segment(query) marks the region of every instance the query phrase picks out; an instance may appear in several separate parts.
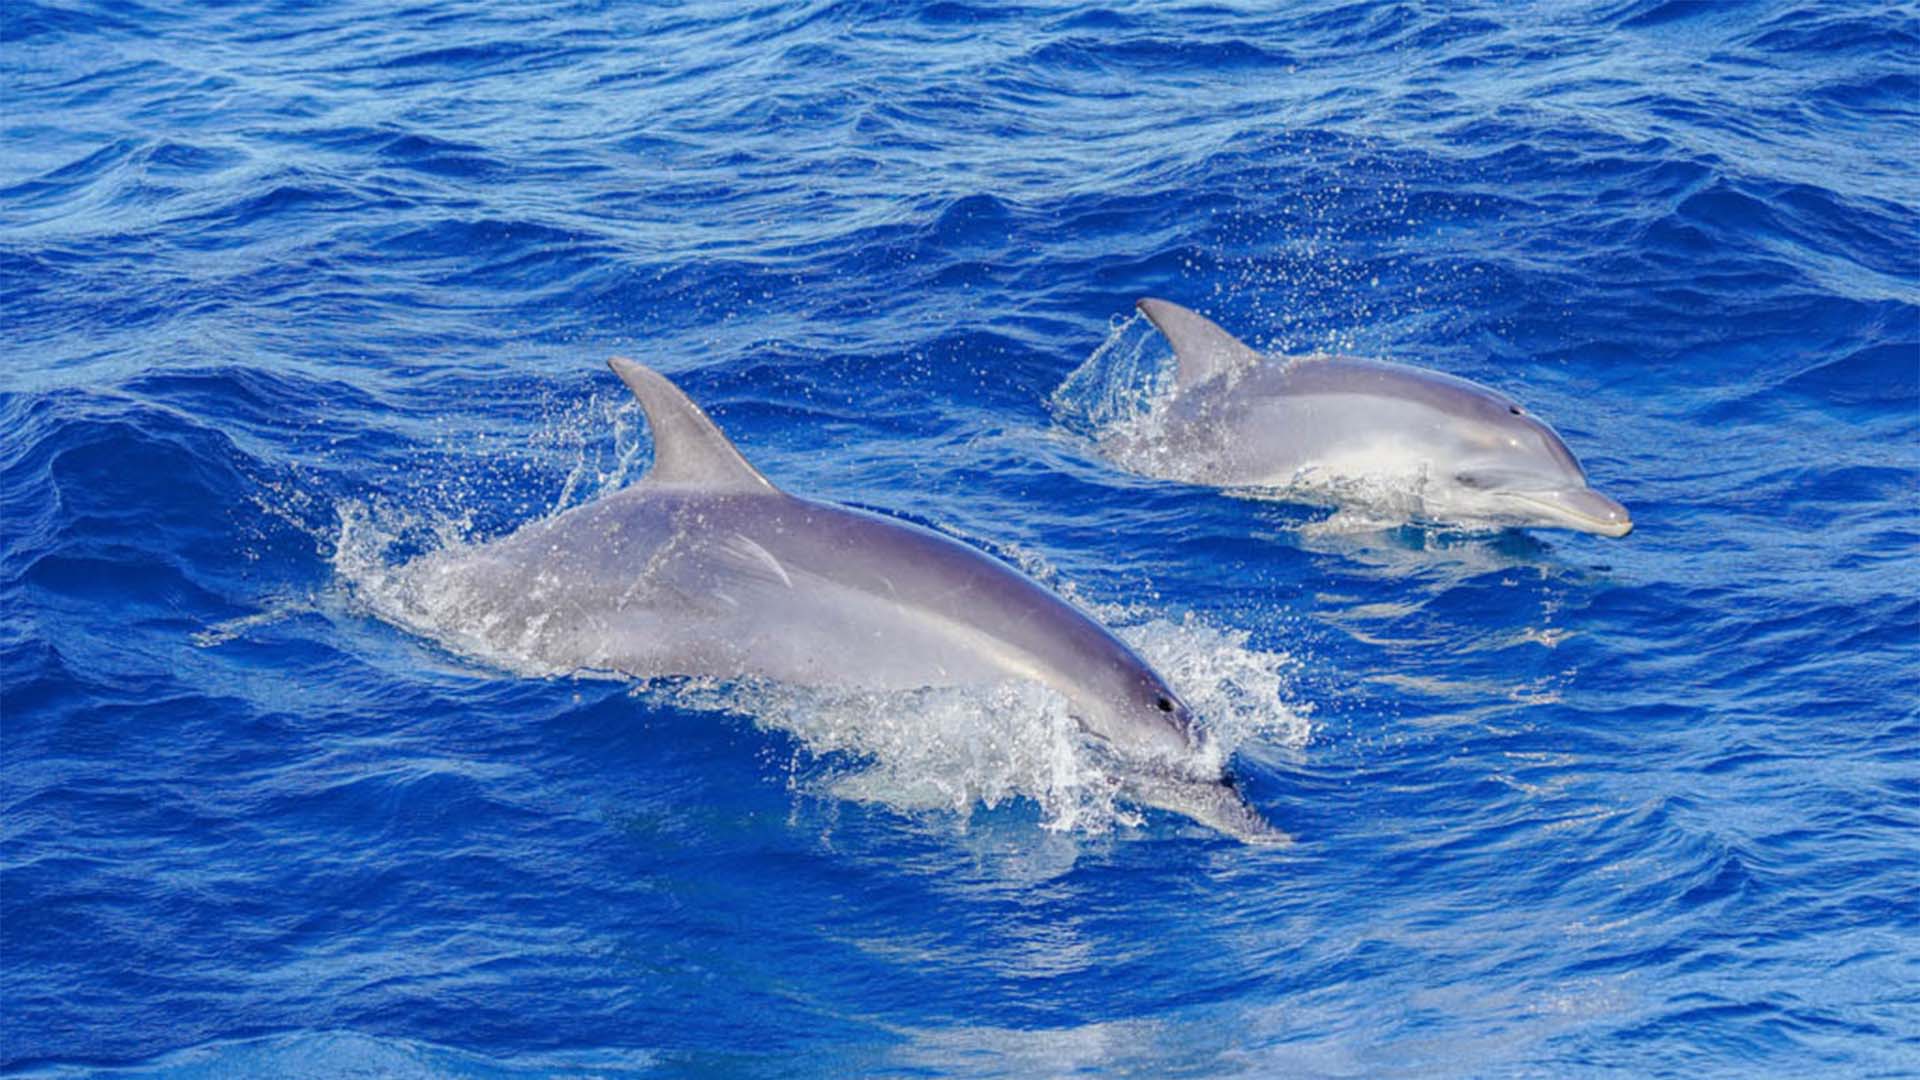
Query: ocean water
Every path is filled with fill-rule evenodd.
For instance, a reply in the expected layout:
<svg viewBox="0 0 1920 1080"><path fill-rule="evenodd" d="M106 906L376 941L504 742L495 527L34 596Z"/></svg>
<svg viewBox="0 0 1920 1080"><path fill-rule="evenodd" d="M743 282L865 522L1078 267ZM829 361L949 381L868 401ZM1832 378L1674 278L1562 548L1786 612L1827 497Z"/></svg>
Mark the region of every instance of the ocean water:
<svg viewBox="0 0 1920 1080"><path fill-rule="evenodd" d="M1920 59L1920 13L1904 2L1728 2L985 5L958 2L145 4L9 1L0 24L0 1069L41 1076L1896 1076L1920 1074ZM1220 734L1252 799L1299 842L1260 850L1102 796L1067 716L1037 691L828 701L775 689L530 673L380 617L381 587L409 557L494 536L638 478L650 454L643 422L603 363L616 353L670 372L783 487L928 524L1025 568L1111 624L1153 660ZM1418 528L1129 476L1095 453L1099 421L1168 356L1131 312L1142 294L1195 306L1265 348L1343 350L1430 366L1503 388L1551 422L1638 524L1630 538Z"/></svg>

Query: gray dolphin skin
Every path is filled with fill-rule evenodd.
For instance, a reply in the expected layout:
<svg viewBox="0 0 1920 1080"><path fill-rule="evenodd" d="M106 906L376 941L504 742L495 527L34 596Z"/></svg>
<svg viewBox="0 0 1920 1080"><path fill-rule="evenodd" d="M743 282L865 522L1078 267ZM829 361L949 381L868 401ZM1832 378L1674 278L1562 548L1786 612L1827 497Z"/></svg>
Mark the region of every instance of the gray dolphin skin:
<svg viewBox="0 0 1920 1080"><path fill-rule="evenodd" d="M1139 803L1172 810L1249 843L1281 843L1287 840L1240 796L1180 697L1132 650L1088 615L1018 571L958 541L913 524L783 493L751 466L713 422L667 378L639 364L615 358L610 366L639 400L651 431L655 461L645 478L631 486L478 547L442 551L409 563L410 587L438 616L494 651L528 658L551 670L610 670L641 678L672 676L766 679L801 686L893 691L1032 680L1062 695L1124 794Z"/></svg>
<svg viewBox="0 0 1920 1080"><path fill-rule="evenodd" d="M1148 298L1136 306L1173 345L1177 361L1176 388L1152 434L1154 455L1130 454L1128 459L1160 462L1154 475L1227 488L1276 490L1306 501L1360 501L1390 490L1420 519L1449 524L1563 528L1612 537L1626 536L1634 527L1625 507L1589 487L1585 471L1554 430L1510 398L1492 389L1442 373L1381 361L1329 356L1269 357L1257 352L1203 316L1172 302Z"/></svg>

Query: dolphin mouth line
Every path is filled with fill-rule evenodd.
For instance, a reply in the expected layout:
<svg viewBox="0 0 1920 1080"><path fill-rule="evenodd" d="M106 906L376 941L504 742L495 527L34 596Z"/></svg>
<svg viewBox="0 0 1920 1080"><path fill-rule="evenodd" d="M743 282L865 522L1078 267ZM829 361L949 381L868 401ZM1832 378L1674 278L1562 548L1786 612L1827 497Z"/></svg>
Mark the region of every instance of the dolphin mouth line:
<svg viewBox="0 0 1920 1080"><path fill-rule="evenodd" d="M1117 790L1133 802L1187 817L1230 838L1253 847L1284 847L1292 845L1296 838L1276 826L1248 800L1233 772L1225 770L1210 776L1195 776L1183 770L1150 765L1113 778Z"/></svg>
<svg viewBox="0 0 1920 1080"><path fill-rule="evenodd" d="M1621 518L1615 520L1581 512L1548 495L1516 491L1506 491L1499 494L1545 511L1553 516L1572 523L1582 530L1611 538L1623 538L1634 530L1634 523L1621 507Z"/></svg>

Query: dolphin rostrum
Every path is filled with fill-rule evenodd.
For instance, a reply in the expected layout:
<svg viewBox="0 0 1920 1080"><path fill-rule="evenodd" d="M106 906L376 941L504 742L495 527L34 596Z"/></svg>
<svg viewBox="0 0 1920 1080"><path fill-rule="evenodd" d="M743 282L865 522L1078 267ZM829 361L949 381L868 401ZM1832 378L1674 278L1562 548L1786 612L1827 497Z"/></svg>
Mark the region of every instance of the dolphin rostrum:
<svg viewBox="0 0 1920 1080"><path fill-rule="evenodd" d="M1151 447L1118 447L1125 461L1144 464L1156 476L1229 488L1276 490L1307 502L1394 501L1416 518L1443 523L1566 528L1613 537L1626 536L1634 526L1624 506L1590 488L1583 468L1553 429L1500 392L1451 375L1383 361L1327 356L1267 357L1188 308L1163 300L1142 298L1136 306L1172 344L1176 357L1175 390L1146 431L1134 436Z"/></svg>
<svg viewBox="0 0 1920 1080"><path fill-rule="evenodd" d="M1286 841L1238 792L1181 698L1142 658L1088 615L1018 571L959 541L907 522L786 494L750 465L714 423L669 380L645 366L615 358L610 366L639 400L651 432L654 462L641 482L483 545L439 551L405 567L411 602L489 653L516 656L549 671L609 670L641 678L674 676L763 679L809 687L896 691L1032 680L1061 695L1124 795L1138 802L1171 810L1248 842Z"/></svg>

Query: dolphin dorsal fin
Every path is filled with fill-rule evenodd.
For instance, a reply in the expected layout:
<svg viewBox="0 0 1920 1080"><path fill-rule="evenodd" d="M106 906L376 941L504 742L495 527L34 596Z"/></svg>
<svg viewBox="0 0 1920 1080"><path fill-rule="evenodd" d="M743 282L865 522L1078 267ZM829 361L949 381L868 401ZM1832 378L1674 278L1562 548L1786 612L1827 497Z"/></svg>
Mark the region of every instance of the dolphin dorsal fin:
<svg viewBox="0 0 1920 1080"><path fill-rule="evenodd" d="M1178 304L1145 297L1135 305L1168 340L1174 348L1177 364L1177 385L1183 389L1198 385L1220 374L1259 362L1262 355L1227 332L1207 318Z"/></svg>
<svg viewBox="0 0 1920 1080"><path fill-rule="evenodd" d="M777 491L741 454L705 413L668 379L649 368L621 357L610 360L609 365L636 397L646 415L653 446L653 463L644 480L648 483L701 488L705 490L740 493Z"/></svg>

